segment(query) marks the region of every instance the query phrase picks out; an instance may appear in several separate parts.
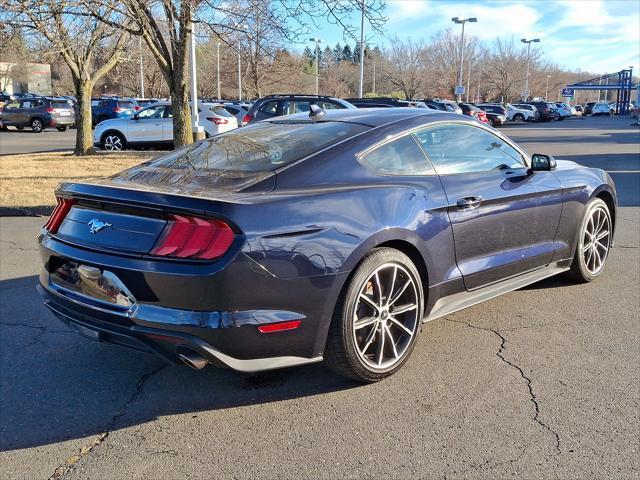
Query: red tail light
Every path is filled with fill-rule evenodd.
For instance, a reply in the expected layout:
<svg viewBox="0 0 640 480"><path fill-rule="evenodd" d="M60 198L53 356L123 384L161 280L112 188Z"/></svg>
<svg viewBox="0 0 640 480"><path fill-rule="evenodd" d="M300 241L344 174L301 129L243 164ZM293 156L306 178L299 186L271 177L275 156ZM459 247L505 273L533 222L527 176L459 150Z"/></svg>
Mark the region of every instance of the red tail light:
<svg viewBox="0 0 640 480"><path fill-rule="evenodd" d="M137 111L142 109L142 107L140 106L135 106L134 109L135 110Z"/></svg>
<svg viewBox="0 0 640 480"><path fill-rule="evenodd" d="M55 109L50 107L48 108L47 108L44 110L48 113L54 113L55 111Z"/></svg>
<svg viewBox="0 0 640 480"><path fill-rule="evenodd" d="M477 114L479 120L486 123L488 121L487 118L486 113L482 111L478 111Z"/></svg>
<svg viewBox="0 0 640 480"><path fill-rule="evenodd" d="M180 258L213 259L220 257L226 253L234 240L234 233L224 221L172 215L170 220L152 251L150 255Z"/></svg>
<svg viewBox="0 0 640 480"><path fill-rule="evenodd" d="M262 333L269 333L281 331L292 330L297 328L301 325L302 321L300 320L295 320L291 321L283 322L272 324L261 325L256 328Z"/></svg>
<svg viewBox="0 0 640 480"><path fill-rule="evenodd" d="M206 117L207 120L212 122L217 125L228 124L228 120L224 118L216 117Z"/></svg>
<svg viewBox="0 0 640 480"><path fill-rule="evenodd" d="M48 232L53 234L57 233L59 227L71 208L76 202L75 200L71 199L65 199L57 198L57 204L48 220L44 226L44 227Z"/></svg>
<svg viewBox="0 0 640 480"><path fill-rule="evenodd" d="M242 121L243 125L246 124L250 123L253 119L254 118L253 115L249 114L245 114L243 117Z"/></svg>
<svg viewBox="0 0 640 480"><path fill-rule="evenodd" d="M124 109L120 107L115 107L114 112L119 113L123 111L124 111Z"/></svg>

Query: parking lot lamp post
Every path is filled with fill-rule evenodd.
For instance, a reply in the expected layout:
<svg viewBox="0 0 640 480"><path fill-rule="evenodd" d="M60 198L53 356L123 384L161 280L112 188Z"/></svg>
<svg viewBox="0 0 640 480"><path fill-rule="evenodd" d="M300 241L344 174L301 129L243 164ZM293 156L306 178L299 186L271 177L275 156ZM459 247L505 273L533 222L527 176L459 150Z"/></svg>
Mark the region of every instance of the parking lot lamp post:
<svg viewBox="0 0 640 480"><path fill-rule="evenodd" d="M315 43L315 92L316 96L319 95L319 44L322 43L322 40L318 38L311 38L308 40Z"/></svg>
<svg viewBox="0 0 640 480"><path fill-rule="evenodd" d="M527 62L526 73L524 102L528 101L529 95L529 79L530 57L530 47L531 43L539 43L540 39L537 38L528 40L522 37L521 42L527 44Z"/></svg>
<svg viewBox="0 0 640 480"><path fill-rule="evenodd" d="M143 62L142 40L142 37L139 37L139 60L140 82L140 90L141 98L145 98L144 83Z"/></svg>
<svg viewBox="0 0 640 480"><path fill-rule="evenodd" d="M220 71L220 44L219 40L216 44L217 56L217 96L219 102L221 99L221 92Z"/></svg>
<svg viewBox="0 0 640 480"><path fill-rule="evenodd" d="M364 31L365 9L365 5L364 0L361 0L361 19L360 42L359 46L360 50L360 60L359 79L358 98L363 98L364 67Z"/></svg>
<svg viewBox="0 0 640 480"><path fill-rule="evenodd" d="M204 138L204 129L199 124L199 115L197 101L198 101L197 82L196 46L195 43L196 39L195 30L195 23L192 22L191 39L191 93L192 127L194 141Z"/></svg>
<svg viewBox="0 0 640 480"><path fill-rule="evenodd" d="M464 51L464 37L465 23L468 22L474 23L477 22L477 18L474 17L470 18L465 18L453 17L452 20L455 24L462 24L462 28L460 48L460 59L458 77L458 86L461 86L463 81L463 73ZM457 97L457 101L460 102L462 101L462 94L458 92Z"/></svg>
<svg viewBox="0 0 640 480"><path fill-rule="evenodd" d="M546 84L545 97L545 101L549 100L548 99L548 95L549 81L550 75L547 75L546 78Z"/></svg>
<svg viewBox="0 0 640 480"><path fill-rule="evenodd" d="M241 53L239 48L236 49L238 56L238 97L239 101L242 101L242 89L241 66ZM245 33L249 26L245 24L236 24L235 27L238 30Z"/></svg>
<svg viewBox="0 0 640 480"><path fill-rule="evenodd" d="M374 51L373 58L373 70L372 89L372 93L375 97L376 87L376 56Z"/></svg>

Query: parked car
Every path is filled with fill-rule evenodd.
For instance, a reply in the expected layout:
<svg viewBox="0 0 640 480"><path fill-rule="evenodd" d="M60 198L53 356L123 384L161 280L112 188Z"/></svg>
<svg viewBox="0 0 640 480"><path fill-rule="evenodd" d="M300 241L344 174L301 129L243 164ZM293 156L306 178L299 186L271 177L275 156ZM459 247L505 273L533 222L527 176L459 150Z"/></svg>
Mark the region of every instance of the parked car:
<svg viewBox="0 0 640 480"><path fill-rule="evenodd" d="M593 106L598 102L587 102L585 105L585 109L584 114L586 115L590 115L592 114Z"/></svg>
<svg viewBox="0 0 640 480"><path fill-rule="evenodd" d="M38 286L48 310L76 331L92 339L158 355L163 360L201 369L209 363L249 372L323 361L338 373L363 382L376 382L398 371L408 359L421 332L422 323L564 272L581 283L595 280L603 274L614 234L617 201L613 181L605 171L539 154L530 155L505 136L470 117L423 109L371 109L336 109L262 121L188 146L100 181L61 184L56 191L58 205L37 237L43 267Z"/></svg>
<svg viewBox="0 0 640 480"><path fill-rule="evenodd" d="M609 103L605 102L599 102L594 104L592 108L592 116L599 116L604 115L609 116L613 113L611 113L611 109Z"/></svg>
<svg viewBox="0 0 640 480"><path fill-rule="evenodd" d="M473 105L465 103L460 103L458 104L462 111L464 115L470 116L476 118L483 123L489 123L486 113L481 109Z"/></svg>
<svg viewBox="0 0 640 480"><path fill-rule="evenodd" d="M15 96L14 96L10 94L3 90L0 94L0 107L14 100L15 100Z"/></svg>
<svg viewBox="0 0 640 480"><path fill-rule="evenodd" d="M560 120L562 118L558 112L556 112L555 105L551 103L542 101L537 101L533 102L528 102L527 104L532 106L537 109L539 121L543 122L550 121L556 119Z"/></svg>
<svg viewBox="0 0 640 480"><path fill-rule="evenodd" d="M503 125L507 122L507 111L504 107L492 105L476 105L477 108L479 108L485 112L488 122L491 126L496 127Z"/></svg>
<svg viewBox="0 0 640 480"><path fill-rule="evenodd" d="M564 103L560 102L559 102L554 103L554 104L559 115L561 117L560 120L562 120L566 118L570 118L573 114L570 106Z"/></svg>
<svg viewBox="0 0 640 480"><path fill-rule="evenodd" d="M414 108L437 109L442 109L436 105L428 106L424 101L410 100L402 100L391 97L367 97L365 98L350 98L345 100L357 108L384 108L391 107Z"/></svg>
<svg viewBox="0 0 640 480"><path fill-rule="evenodd" d="M157 102L128 118L106 120L98 124L94 131L94 145L105 150L122 150L131 148L154 147L173 147L173 131L172 108L170 102ZM237 128L237 120L225 110L223 105L219 104L199 102L200 124L204 127L207 138L223 132Z"/></svg>
<svg viewBox="0 0 640 480"><path fill-rule="evenodd" d="M463 113L459 106L455 102L447 100L437 99L424 99L421 101L428 106L432 106L439 110L451 112L459 114Z"/></svg>
<svg viewBox="0 0 640 480"><path fill-rule="evenodd" d="M54 97L29 97L14 100L0 109L0 120L3 129L9 126L13 126L20 130L26 127L30 127L34 133L39 133L43 131L47 128L54 128L62 132L75 123L75 113L72 102L64 98Z"/></svg>
<svg viewBox="0 0 640 480"><path fill-rule="evenodd" d="M573 115L580 116L584 115L584 107L581 105L576 105L573 107L575 110L575 114Z"/></svg>
<svg viewBox="0 0 640 480"><path fill-rule="evenodd" d="M347 101L327 96L288 94L290 95L270 95L257 100L243 118L242 125L246 125L252 122L265 119L269 119L284 115L310 111L310 105L315 104L325 110L356 108Z"/></svg>
<svg viewBox="0 0 640 480"><path fill-rule="evenodd" d="M235 116L228 112L223 104L219 103L213 103L201 102L197 105L199 106L200 122L203 125L207 138L233 129L238 128L238 122Z"/></svg>
<svg viewBox="0 0 640 480"><path fill-rule="evenodd" d="M229 103L224 103L224 107L229 113L235 117L238 123L238 126L242 125L242 121L244 117L249 111L250 105L239 104Z"/></svg>
<svg viewBox="0 0 640 480"><path fill-rule="evenodd" d="M134 108L134 110L140 110L146 107L158 102L158 100L153 98L136 98L134 99L136 103L136 105L140 108Z"/></svg>
<svg viewBox="0 0 640 480"><path fill-rule="evenodd" d="M130 118L136 111L137 104L134 99L113 97L108 97L104 98L98 98L92 99L91 107L92 113L92 122L94 126L101 122L109 119L122 118Z"/></svg>

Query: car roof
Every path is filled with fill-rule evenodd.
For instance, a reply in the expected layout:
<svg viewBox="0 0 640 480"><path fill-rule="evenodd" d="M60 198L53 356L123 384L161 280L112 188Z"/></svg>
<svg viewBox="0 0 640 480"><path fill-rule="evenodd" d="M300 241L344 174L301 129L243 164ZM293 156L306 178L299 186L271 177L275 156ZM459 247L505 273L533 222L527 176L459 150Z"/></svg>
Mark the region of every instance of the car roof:
<svg viewBox="0 0 640 480"><path fill-rule="evenodd" d="M376 127L422 115L434 116L434 120L451 119L460 119L460 115L450 112L420 108L370 108L368 109L336 109L326 110L324 115L320 121L337 121L363 124L372 127ZM290 115L277 117L266 121L277 123L278 122L285 122L289 120L309 120L309 113L297 113Z"/></svg>

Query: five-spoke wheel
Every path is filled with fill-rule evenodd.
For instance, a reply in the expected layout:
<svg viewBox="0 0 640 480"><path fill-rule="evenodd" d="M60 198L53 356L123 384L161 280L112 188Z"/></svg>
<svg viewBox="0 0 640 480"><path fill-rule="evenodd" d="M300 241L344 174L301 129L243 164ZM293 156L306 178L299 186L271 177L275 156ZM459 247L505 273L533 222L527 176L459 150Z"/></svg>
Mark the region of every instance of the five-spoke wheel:
<svg viewBox="0 0 640 480"><path fill-rule="evenodd" d="M605 202L598 198L594 198L587 204L586 211L581 227L576 251L570 273L572 277L580 281L588 282L593 280L603 271L611 245L612 235L612 225L610 212Z"/></svg>

